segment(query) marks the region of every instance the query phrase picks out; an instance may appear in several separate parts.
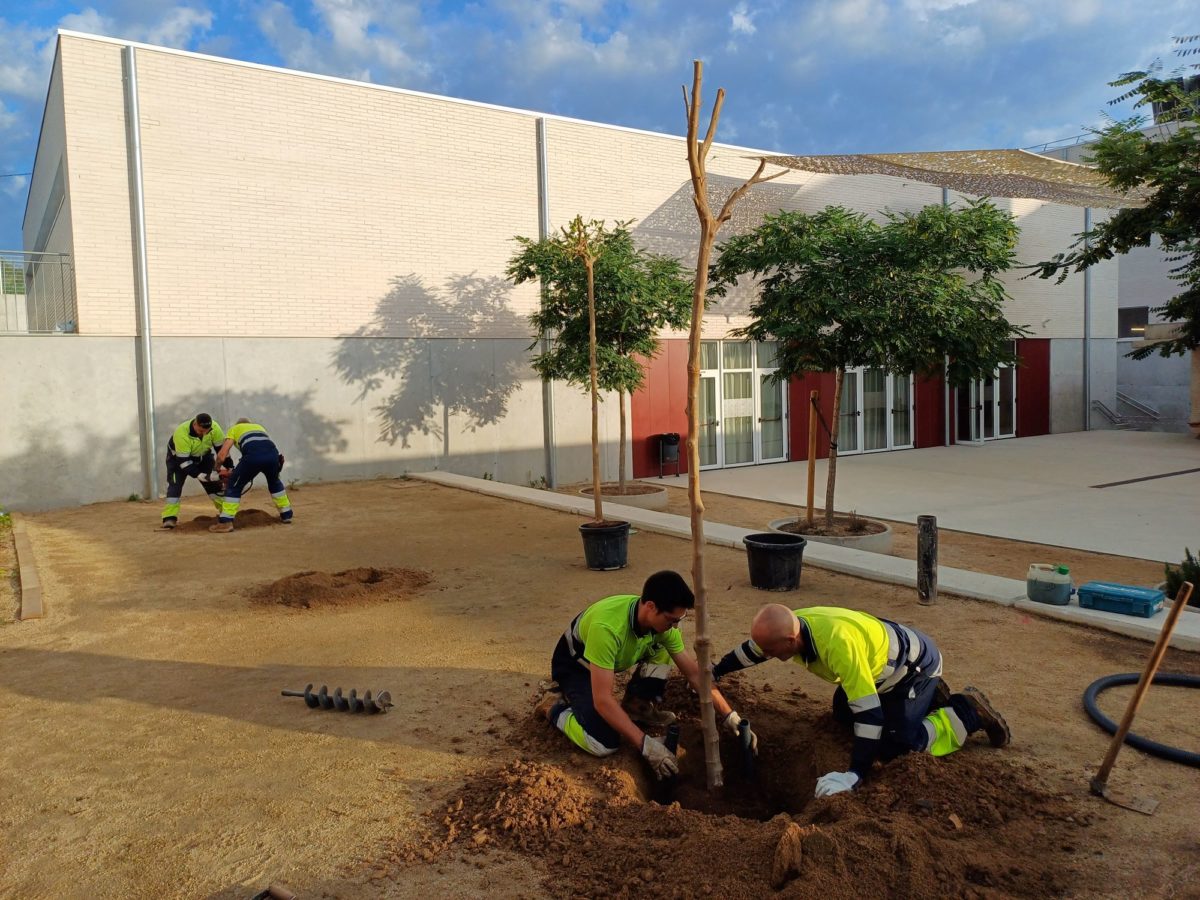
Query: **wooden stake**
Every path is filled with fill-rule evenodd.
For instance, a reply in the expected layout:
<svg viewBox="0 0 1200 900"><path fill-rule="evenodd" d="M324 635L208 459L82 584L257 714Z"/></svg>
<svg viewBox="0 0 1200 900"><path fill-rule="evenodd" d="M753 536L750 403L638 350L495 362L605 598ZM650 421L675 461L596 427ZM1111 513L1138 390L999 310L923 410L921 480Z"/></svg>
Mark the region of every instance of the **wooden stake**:
<svg viewBox="0 0 1200 900"><path fill-rule="evenodd" d="M817 442L818 398L819 391L813 389L810 393L810 407L808 419L808 445L807 490L807 507L806 520L810 525L814 520L815 470L816 447Z"/></svg>
<svg viewBox="0 0 1200 900"><path fill-rule="evenodd" d="M1107 797L1106 784L1118 754L1131 727L1134 718L1150 686L1169 645L1170 638L1180 615L1188 605L1193 589L1192 583L1184 582L1177 594L1173 605L1167 616L1153 650L1099 770L1091 782L1092 793Z"/></svg>
<svg viewBox="0 0 1200 900"><path fill-rule="evenodd" d="M918 544L917 548L918 584L918 597L920 605L935 605L937 597L938 530L935 516L922 515L918 517Z"/></svg>

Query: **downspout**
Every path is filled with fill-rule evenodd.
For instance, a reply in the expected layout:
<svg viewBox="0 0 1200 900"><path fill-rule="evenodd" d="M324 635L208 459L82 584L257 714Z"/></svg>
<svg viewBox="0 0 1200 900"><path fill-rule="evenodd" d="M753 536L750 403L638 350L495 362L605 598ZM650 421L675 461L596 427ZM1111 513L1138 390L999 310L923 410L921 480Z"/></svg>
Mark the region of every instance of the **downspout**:
<svg viewBox="0 0 1200 900"><path fill-rule="evenodd" d="M122 50L124 97L125 103L127 156L129 165L130 201L135 241L135 285L137 298L138 356L140 367L140 392L143 457L143 497L156 501L159 495L153 379L153 370L146 229L145 225L144 192L136 59L134 46L126 45Z"/></svg>
<svg viewBox="0 0 1200 900"><path fill-rule="evenodd" d="M944 432L943 445L948 447L951 443L951 435L950 420L951 414L949 368L950 362L948 353L944 358L944 369L943 373L944 389L944 413L943 418ZM949 207L949 198L948 187L942 186L942 207Z"/></svg>
<svg viewBox="0 0 1200 900"><path fill-rule="evenodd" d="M536 123L539 235L539 240L544 240L549 236L550 226L548 187L546 126L545 117L538 117ZM557 488L556 458L553 415L554 411L553 381L546 377L542 381L544 450L547 487ZM548 353L551 348L551 335L544 335L541 344L542 354ZM541 289L543 304L546 294L544 284Z"/></svg>
<svg viewBox="0 0 1200 900"><path fill-rule="evenodd" d="M1091 334L1090 319L1092 274L1092 269L1089 267L1084 270L1083 295L1083 352L1082 356L1083 370L1083 431L1090 431L1091 405L1090 341ZM1086 206L1084 212L1085 252L1090 246L1090 238L1086 236L1092 230L1092 209Z"/></svg>

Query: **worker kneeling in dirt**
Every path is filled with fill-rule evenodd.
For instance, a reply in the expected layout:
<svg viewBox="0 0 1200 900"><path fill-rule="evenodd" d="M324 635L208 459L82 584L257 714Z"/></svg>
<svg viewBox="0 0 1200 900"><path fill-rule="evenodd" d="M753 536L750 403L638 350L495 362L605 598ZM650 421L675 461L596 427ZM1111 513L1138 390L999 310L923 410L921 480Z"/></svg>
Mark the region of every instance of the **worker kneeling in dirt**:
<svg viewBox="0 0 1200 900"><path fill-rule="evenodd" d="M866 776L876 758L886 761L909 751L924 751L939 757L961 749L969 734L983 730L994 747L1010 743L1010 728L981 692L971 686L953 695L942 678L942 655L930 637L913 629L860 612L834 607L817 607L793 610L777 603L762 607L751 623L751 638L727 654L713 668L714 679L772 659L791 660L828 682L838 685L833 698L833 714L840 723L853 725L854 736L849 771L828 773L816 781L815 797L825 797L855 788Z"/></svg>
<svg viewBox="0 0 1200 900"><path fill-rule="evenodd" d="M694 595L683 578L674 571L660 571L647 578L641 595L616 595L596 602L574 618L558 642L552 658L552 674L557 686L537 706L536 714L545 717L579 747L593 755L603 757L617 752L621 736L638 748L658 779L678 773L678 764L674 755L661 741L643 732L640 726L665 726L675 721L675 715L656 706L662 699L672 660L693 687L699 692L699 667L694 657L686 651L678 625L694 606ZM711 693L718 717L735 736L741 719L715 687ZM620 705L614 695L614 674L637 666ZM752 744L756 751L757 738L752 735Z"/></svg>
<svg viewBox="0 0 1200 900"><path fill-rule="evenodd" d="M220 533L232 532L242 493L257 474L264 474L272 498L280 514L281 521L286 524L292 522L293 512L280 473L284 460L283 456L262 426L241 417L229 430L215 460L218 467L223 463L233 446L237 446L241 456L229 479L217 523L210 526L208 531Z"/></svg>

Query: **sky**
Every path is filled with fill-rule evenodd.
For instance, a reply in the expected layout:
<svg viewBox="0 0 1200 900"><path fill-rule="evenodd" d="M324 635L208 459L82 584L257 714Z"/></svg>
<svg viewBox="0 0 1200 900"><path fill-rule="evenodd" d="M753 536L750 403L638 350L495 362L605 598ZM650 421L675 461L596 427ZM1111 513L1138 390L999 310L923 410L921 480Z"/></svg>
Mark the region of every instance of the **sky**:
<svg viewBox="0 0 1200 900"><path fill-rule="evenodd" d="M1171 36L1200 33L1200 16L1194 0L774 0L483 0L208 0L102 0L89 4L41 0L0 3L0 177L0 249L21 249L21 225L58 28L80 31L542 112L672 134L685 132L681 85L691 83L692 59L703 59L706 99L723 86L727 95L716 139L724 143L794 154L1028 147L1075 136L1134 110L1106 105L1118 92L1106 84L1122 72L1145 68L1158 57L1174 69Z"/></svg>

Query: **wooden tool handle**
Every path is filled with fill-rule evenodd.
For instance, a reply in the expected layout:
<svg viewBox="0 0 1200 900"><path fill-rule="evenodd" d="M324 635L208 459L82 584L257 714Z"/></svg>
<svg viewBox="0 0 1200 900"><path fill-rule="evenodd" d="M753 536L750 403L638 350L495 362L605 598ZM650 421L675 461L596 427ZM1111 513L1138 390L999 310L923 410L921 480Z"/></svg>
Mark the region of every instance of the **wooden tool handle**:
<svg viewBox="0 0 1200 900"><path fill-rule="evenodd" d="M1101 787L1105 784L1121 747L1131 727L1135 716L1169 645L1170 638L1179 617L1188 604L1193 588L1191 582L1184 582L1179 591L1163 625L1158 639L1118 728L1114 735L1105 758L1092 784Z"/></svg>

